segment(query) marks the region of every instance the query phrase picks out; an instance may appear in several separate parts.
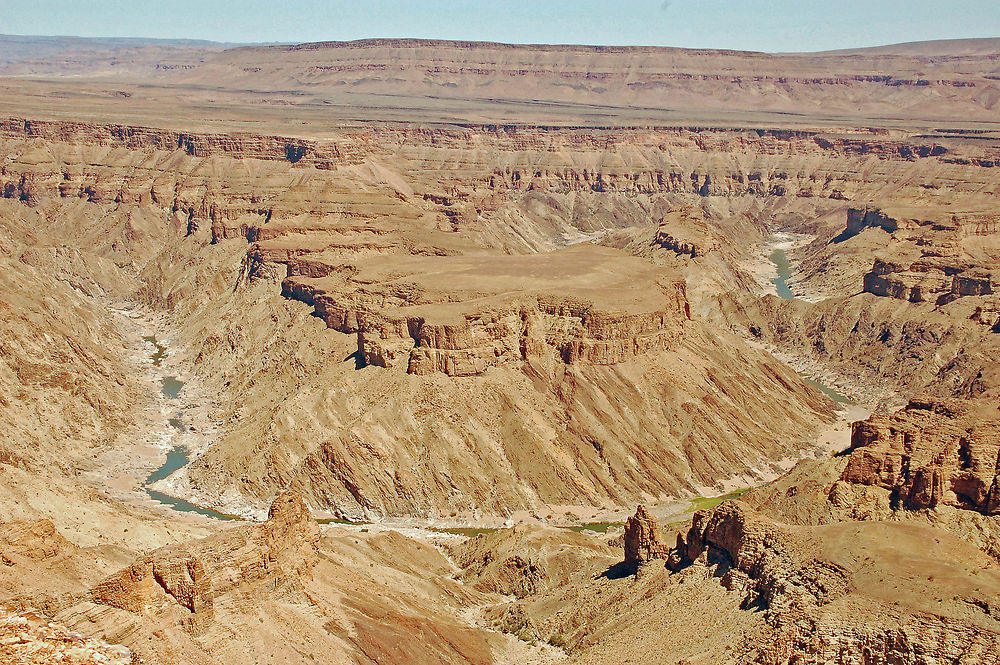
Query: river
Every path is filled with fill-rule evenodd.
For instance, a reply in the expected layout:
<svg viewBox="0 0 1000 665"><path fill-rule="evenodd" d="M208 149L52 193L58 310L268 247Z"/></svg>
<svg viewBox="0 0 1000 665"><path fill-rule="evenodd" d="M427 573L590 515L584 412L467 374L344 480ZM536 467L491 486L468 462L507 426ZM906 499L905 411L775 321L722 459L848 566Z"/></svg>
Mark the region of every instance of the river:
<svg viewBox="0 0 1000 665"><path fill-rule="evenodd" d="M190 460L189 448L182 444L175 444L167 453L166 461L143 481L143 489L151 499L174 510L193 513L220 520L239 520L244 518L223 513L199 506L177 497L152 489L151 485L166 478L176 471L187 465ZM161 376L161 391L164 397L173 403L179 400L184 384L177 376ZM153 367L159 367L167 354L167 349L153 336L142 338L153 345L154 351L150 357ZM186 430L183 418L183 411L178 410L177 414L168 418L168 424L175 430L170 439L174 440Z"/></svg>
<svg viewBox="0 0 1000 665"><path fill-rule="evenodd" d="M776 275L771 281L775 285L778 296L785 299L792 299L796 297L786 282L792 277L792 268L785 249L779 247L774 249L770 256L771 261L775 264L776 270Z"/></svg>
<svg viewBox="0 0 1000 665"><path fill-rule="evenodd" d="M244 518L223 513L196 505L183 499L152 489L151 485L166 478L190 462L190 450L182 443L175 443L167 453L166 461L143 481L143 489L150 498L163 505L177 511L193 513L220 520L240 520ZM791 240L780 233L779 241L769 256L775 267L775 276L770 280L775 286L778 296L785 299L794 299L795 295L787 284L793 274L791 262L787 255L787 249L791 247ZM839 409L856 416L866 417L867 413L852 414L858 407L852 400L830 387L799 372L807 382L818 389L836 403ZM160 377L162 395L171 402L178 402L185 383L175 376L166 375ZM153 367L159 367L167 354L167 348L158 342L154 335L143 339L153 345L154 350L150 357ZM175 440L185 432L183 411L178 410L177 414L168 418L168 422L175 431L171 438ZM466 535L483 532L482 528L471 525L465 528L445 529L441 531ZM321 523L350 523L343 520L325 519ZM689 512L689 508L681 507L683 513ZM702 497L701 500L715 500L710 497ZM601 522L594 525L612 524Z"/></svg>

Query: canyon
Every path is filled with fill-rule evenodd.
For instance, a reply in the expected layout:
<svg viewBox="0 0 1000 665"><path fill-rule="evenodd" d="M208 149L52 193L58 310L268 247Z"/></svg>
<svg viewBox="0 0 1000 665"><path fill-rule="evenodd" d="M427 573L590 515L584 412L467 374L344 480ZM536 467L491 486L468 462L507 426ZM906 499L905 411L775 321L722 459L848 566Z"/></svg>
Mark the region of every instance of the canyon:
<svg viewBox="0 0 1000 665"><path fill-rule="evenodd" d="M0 492L0 656L71 662L590 663L986 663L1000 659L1000 285L1000 77L997 40L930 43L848 52L788 55L637 47L528 46L411 40L234 47L201 43L33 42L0 39ZM770 257L777 247L788 262L781 273Z"/></svg>

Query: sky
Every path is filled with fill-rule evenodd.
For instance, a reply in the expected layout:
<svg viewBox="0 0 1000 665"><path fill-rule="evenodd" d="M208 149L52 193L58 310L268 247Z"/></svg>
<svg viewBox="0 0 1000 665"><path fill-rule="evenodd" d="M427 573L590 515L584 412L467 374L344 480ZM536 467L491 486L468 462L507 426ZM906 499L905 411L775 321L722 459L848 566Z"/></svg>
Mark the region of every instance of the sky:
<svg viewBox="0 0 1000 665"><path fill-rule="evenodd" d="M385 37L404 37L534 43L646 45L757 50L774 52L827 50L933 39L1000 37L1000 0L419 0L160 0L0 0L0 34L209 39L228 42L303 42Z"/></svg>

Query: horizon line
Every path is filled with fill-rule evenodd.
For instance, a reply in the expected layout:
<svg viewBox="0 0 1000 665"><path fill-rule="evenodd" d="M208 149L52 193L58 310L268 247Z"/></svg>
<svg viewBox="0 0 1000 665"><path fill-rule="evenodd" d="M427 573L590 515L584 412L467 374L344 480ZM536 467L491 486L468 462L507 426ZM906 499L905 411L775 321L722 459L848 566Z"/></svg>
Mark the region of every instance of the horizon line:
<svg viewBox="0 0 1000 665"><path fill-rule="evenodd" d="M15 37L41 39L66 39L90 41L112 41L174 44L207 45L226 47L226 50L242 48L278 47L291 49L313 47L353 47L362 48L395 42L422 45L451 45L515 48L560 49L616 50L620 51L643 50L711 51L726 53L774 55L820 54L950 42L981 42L1000 41L1000 36L988 37L947 38L907 41L812 51L769 51L720 47L701 47L642 44L610 44L515 42L418 37L369 37L352 39L307 41L230 42L186 37L97 36L0 33L0 37ZM996 51L1000 54L1000 45Z"/></svg>

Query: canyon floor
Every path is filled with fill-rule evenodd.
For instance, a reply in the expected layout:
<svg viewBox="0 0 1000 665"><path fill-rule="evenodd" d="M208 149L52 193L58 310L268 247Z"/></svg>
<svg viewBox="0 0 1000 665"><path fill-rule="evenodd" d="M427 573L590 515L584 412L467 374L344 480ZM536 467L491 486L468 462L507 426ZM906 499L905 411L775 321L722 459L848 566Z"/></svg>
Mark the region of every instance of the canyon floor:
<svg viewBox="0 0 1000 665"><path fill-rule="evenodd" d="M1000 663L1000 84L997 40L950 41L814 54L391 40L272 46L1 37L0 62L0 663L604 663L930 665Z"/></svg>

